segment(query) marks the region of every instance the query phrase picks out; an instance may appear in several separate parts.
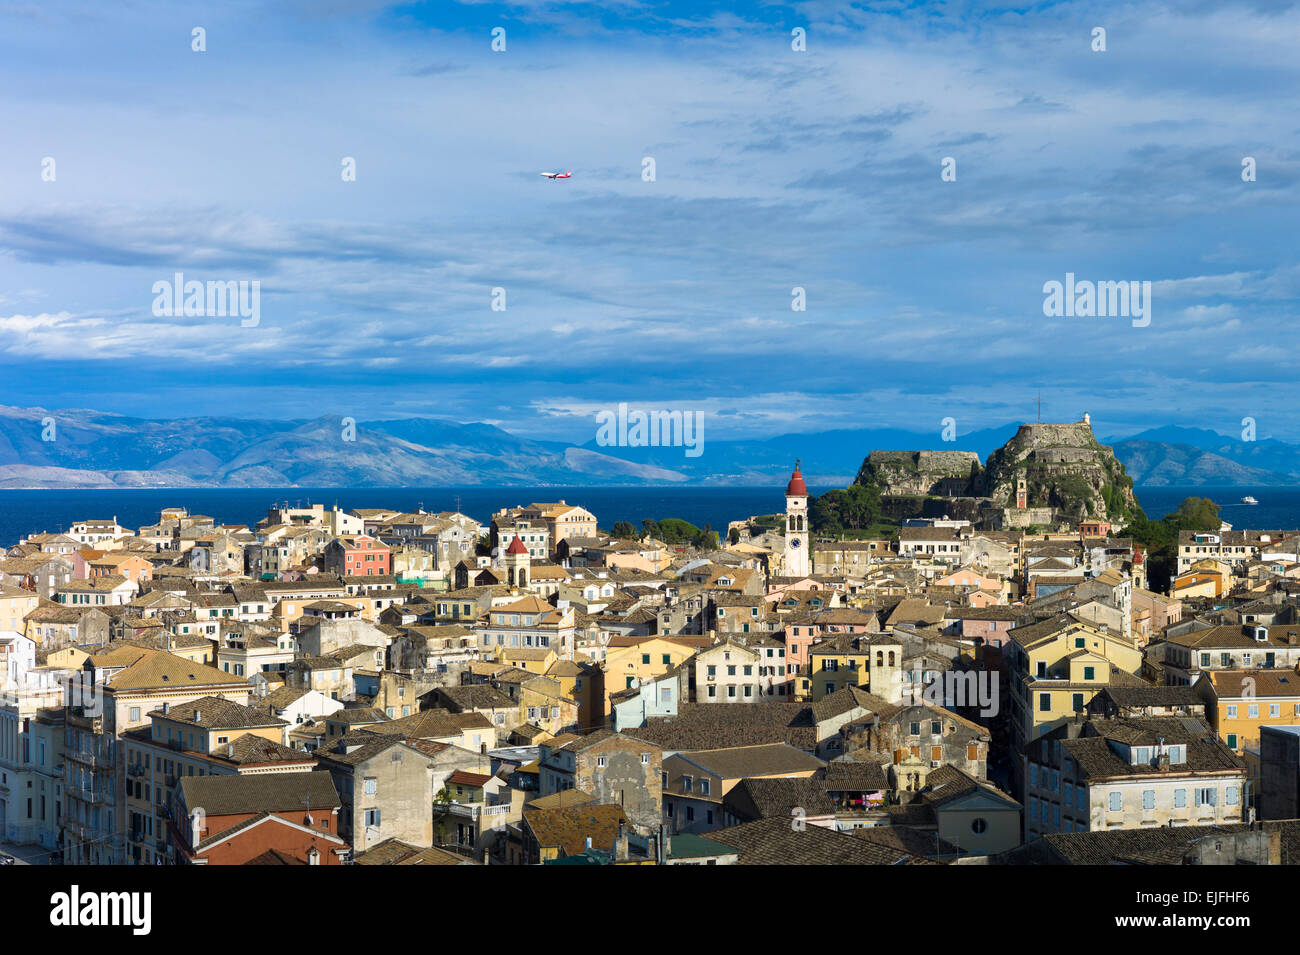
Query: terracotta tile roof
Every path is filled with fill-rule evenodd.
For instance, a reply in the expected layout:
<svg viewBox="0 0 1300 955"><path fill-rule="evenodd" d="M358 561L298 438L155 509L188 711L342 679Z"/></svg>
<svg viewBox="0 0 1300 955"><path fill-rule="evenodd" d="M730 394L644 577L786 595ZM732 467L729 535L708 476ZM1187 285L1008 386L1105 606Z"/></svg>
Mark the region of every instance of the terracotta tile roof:
<svg viewBox="0 0 1300 955"><path fill-rule="evenodd" d="M358 865L476 865L480 863L466 857L434 847L420 848L396 839L388 839L366 851L356 855L354 861Z"/></svg>
<svg viewBox="0 0 1300 955"><path fill-rule="evenodd" d="M1255 670L1209 670L1204 675L1209 679L1217 698L1266 697L1300 697L1300 674L1293 670L1259 669Z"/></svg>
<svg viewBox="0 0 1300 955"><path fill-rule="evenodd" d="M224 685L231 686L248 685L244 679L203 664L193 662L167 652L158 650L141 650L142 655L133 663L109 678L108 686L117 691L151 688L168 688Z"/></svg>
<svg viewBox="0 0 1300 955"><path fill-rule="evenodd" d="M1078 833L1052 833L1042 837L1055 859L1063 864L1081 865L1137 864L1142 865L1180 865L1196 842L1210 836L1247 832L1250 827L1244 823L1214 826L1163 827ZM1300 859L1300 821L1262 822L1264 829L1281 829L1283 858L1290 860Z"/></svg>
<svg viewBox="0 0 1300 955"><path fill-rule="evenodd" d="M826 792L868 792L883 791L889 788L885 772L888 762L883 760L879 762L861 761L854 759L839 759L830 762L827 766L823 787Z"/></svg>
<svg viewBox="0 0 1300 955"><path fill-rule="evenodd" d="M812 752L816 748L817 732L811 707L797 703L764 703L745 704L679 704L678 716L669 718L650 718L644 727L628 730L626 735L654 743L664 749L682 751L777 742L786 742L806 752Z"/></svg>
<svg viewBox="0 0 1300 955"><path fill-rule="evenodd" d="M1159 707L1182 706L1204 706L1204 701L1191 686L1182 685L1176 686L1165 685L1151 686L1117 686L1105 686L1098 694L1098 697L1107 697L1119 707Z"/></svg>
<svg viewBox="0 0 1300 955"><path fill-rule="evenodd" d="M293 763L313 765L315 761L310 754L246 732L231 743L219 745L211 756L238 765L281 765Z"/></svg>
<svg viewBox="0 0 1300 955"><path fill-rule="evenodd" d="M742 778L724 797L724 806L734 817L750 821L767 818L791 819L793 810L802 810L804 815L813 817L834 814L835 808L821 779L813 778L794 778L772 777L768 778Z"/></svg>
<svg viewBox="0 0 1300 955"><path fill-rule="evenodd" d="M182 777L179 784L186 808L203 808L208 816L284 811L302 812L306 809L326 810L341 807L342 803L327 772L312 772Z"/></svg>
<svg viewBox="0 0 1300 955"><path fill-rule="evenodd" d="M816 771L825 767L825 762L784 742L774 742L679 752L680 756L723 779L738 779L748 777L760 777L786 773Z"/></svg>
<svg viewBox="0 0 1300 955"><path fill-rule="evenodd" d="M185 703L171 706L167 712L157 709L150 712L149 716L156 716L206 729L249 729L287 726L286 721L272 716L263 708L238 704L219 697L205 696Z"/></svg>
<svg viewBox="0 0 1300 955"><path fill-rule="evenodd" d="M463 770L456 770L447 778L447 782L475 788L481 787L494 778L491 774L484 774L474 773Z"/></svg>
<svg viewBox="0 0 1300 955"><path fill-rule="evenodd" d="M773 818L755 821L709 833L709 840L738 849L740 865L896 865L908 862L912 857L909 853L855 838L848 834L812 825L796 830L788 818Z"/></svg>
<svg viewBox="0 0 1300 955"><path fill-rule="evenodd" d="M1078 764L1081 777L1096 781L1122 777L1163 776L1201 772L1211 772L1237 774L1244 773L1244 763L1220 741L1203 721L1194 718L1154 717L1088 721L1084 728L1090 735L1074 739L1060 738L1061 746ZM1165 743L1186 746L1186 761L1163 770L1150 763L1134 765L1122 758L1107 740L1131 746L1157 746L1162 739ZM1055 730L1048 735L1056 739L1063 730Z"/></svg>
<svg viewBox="0 0 1300 955"><path fill-rule="evenodd" d="M593 848L608 849L614 844L620 822L627 823L621 806L609 804L595 804L568 808L542 809L531 807L524 810L524 822L542 848L558 848L561 856L577 855L586 850L586 840L590 837Z"/></svg>

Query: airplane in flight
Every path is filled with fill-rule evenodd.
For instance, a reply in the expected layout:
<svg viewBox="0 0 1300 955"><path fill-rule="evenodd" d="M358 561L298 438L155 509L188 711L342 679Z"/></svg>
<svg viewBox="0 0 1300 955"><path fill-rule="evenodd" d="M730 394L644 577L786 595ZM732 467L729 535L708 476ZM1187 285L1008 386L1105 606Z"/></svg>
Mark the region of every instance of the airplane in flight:
<svg viewBox="0 0 1300 955"><path fill-rule="evenodd" d="M547 172L540 173L540 175L552 180L559 179L569 179L572 175L572 171L567 171L563 173Z"/></svg>

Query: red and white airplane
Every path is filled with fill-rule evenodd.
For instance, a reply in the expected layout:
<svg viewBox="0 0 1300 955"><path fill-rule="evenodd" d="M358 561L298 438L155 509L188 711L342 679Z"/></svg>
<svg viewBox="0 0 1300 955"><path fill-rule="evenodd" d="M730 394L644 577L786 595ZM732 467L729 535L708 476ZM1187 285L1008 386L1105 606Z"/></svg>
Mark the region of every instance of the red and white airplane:
<svg viewBox="0 0 1300 955"><path fill-rule="evenodd" d="M563 173L547 172L540 173L540 175L552 180L559 179L566 179L572 176L572 171L567 171Z"/></svg>

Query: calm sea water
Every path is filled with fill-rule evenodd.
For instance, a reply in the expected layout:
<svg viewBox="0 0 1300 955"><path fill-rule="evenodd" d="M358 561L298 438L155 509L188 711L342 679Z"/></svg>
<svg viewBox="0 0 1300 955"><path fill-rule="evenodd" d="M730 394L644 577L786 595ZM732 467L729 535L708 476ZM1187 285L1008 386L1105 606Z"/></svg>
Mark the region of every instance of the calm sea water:
<svg viewBox="0 0 1300 955"><path fill-rule="evenodd" d="M274 503L338 505L346 510L361 507L391 508L412 511L420 507L431 512L457 509L485 523L499 508L561 500L592 510L605 530L622 519L639 527L642 520L674 517L724 533L729 522L784 509L784 486L730 488L630 488L608 487L409 488L175 489L69 490L0 490L0 545L11 545L29 533L61 531L80 520L117 518L119 523L132 529L156 522L162 507L179 506L227 524L255 524ZM813 495L828 489L810 488Z"/></svg>
<svg viewBox="0 0 1300 955"><path fill-rule="evenodd" d="M338 504L342 508L381 507L410 510L423 506L426 511L460 510L484 522L499 508L541 501L563 500L591 509L604 529L623 519L639 526L642 520L675 517L724 533L729 521L782 510L784 487L744 487L728 488L513 487L340 489L336 488L247 489L0 490L0 545L10 545L29 533L64 530L78 520L115 517L125 526L134 528L155 522L162 507L182 506L225 523L254 525L274 502ZM1175 509L1188 496L1209 497L1221 506L1221 517L1237 528L1300 529L1300 488L1259 487L1137 488L1139 503L1153 520ZM1240 497L1252 495L1261 502L1255 506L1240 505ZM810 488L814 496L828 488Z"/></svg>
<svg viewBox="0 0 1300 955"><path fill-rule="evenodd" d="M1156 487L1135 489L1139 503L1149 518L1157 519L1175 510L1186 497L1207 497L1220 506L1220 517L1236 529L1300 529L1300 487L1207 487ZM1242 505L1240 499L1251 495L1259 501L1258 505Z"/></svg>

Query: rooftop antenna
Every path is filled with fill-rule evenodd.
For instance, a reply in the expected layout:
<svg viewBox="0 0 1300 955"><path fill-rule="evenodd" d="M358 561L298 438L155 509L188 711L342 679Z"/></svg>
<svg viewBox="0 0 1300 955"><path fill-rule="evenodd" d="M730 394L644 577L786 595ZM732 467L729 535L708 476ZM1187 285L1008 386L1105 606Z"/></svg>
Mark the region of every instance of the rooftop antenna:
<svg viewBox="0 0 1300 955"><path fill-rule="evenodd" d="M1041 390L1037 397L1037 422L1041 424Z"/></svg>

